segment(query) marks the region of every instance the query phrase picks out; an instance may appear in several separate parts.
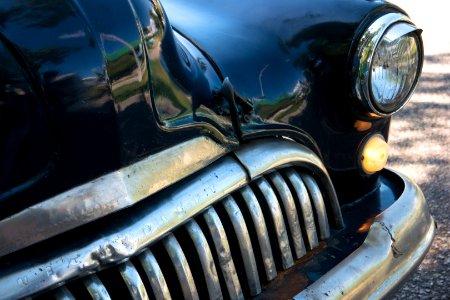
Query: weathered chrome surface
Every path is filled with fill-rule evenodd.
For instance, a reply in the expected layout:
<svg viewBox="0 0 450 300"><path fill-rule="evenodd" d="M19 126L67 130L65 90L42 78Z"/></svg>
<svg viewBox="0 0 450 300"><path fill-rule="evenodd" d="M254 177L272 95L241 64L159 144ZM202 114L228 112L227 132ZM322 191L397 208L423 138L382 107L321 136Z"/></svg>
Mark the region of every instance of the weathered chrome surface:
<svg viewBox="0 0 450 300"><path fill-rule="evenodd" d="M251 296L258 295L261 291L261 287L260 283L254 254L253 249L248 231L243 215L234 199L229 195L223 202L226 211L230 219L236 235L241 253L242 259L243 261Z"/></svg>
<svg viewBox="0 0 450 300"><path fill-rule="evenodd" d="M133 300L144 300L149 299L147 292L141 278L140 278L139 274L133 264L129 261L119 265L118 269L129 291L130 295Z"/></svg>
<svg viewBox="0 0 450 300"><path fill-rule="evenodd" d="M75 298L69 290L64 286L61 287L55 290L54 295L55 299L60 300L75 300Z"/></svg>
<svg viewBox="0 0 450 300"><path fill-rule="evenodd" d="M303 219L303 224L307 234L309 247L310 250L318 246L319 244L317 235L315 222L310 199L306 187L301 178L295 171L290 168L284 171L291 184L296 192Z"/></svg>
<svg viewBox="0 0 450 300"><path fill-rule="evenodd" d="M190 268L183 251L180 245L173 234L169 234L163 241L166 251L167 251L175 269L178 279L181 285L182 292L185 299L199 299L197 292L196 286Z"/></svg>
<svg viewBox="0 0 450 300"><path fill-rule="evenodd" d="M144 252L139 255L139 260L149 280L153 293L157 299L167 299L167 300L171 299L170 292L163 274L157 261L153 254L150 250L146 249Z"/></svg>
<svg viewBox="0 0 450 300"><path fill-rule="evenodd" d="M333 213L334 219L329 221L337 227L343 227L344 225L338 200L334 189L325 167L318 156L304 146L290 141L286 139L280 140L266 139L251 142L243 146L235 152L236 156L245 167L251 179L254 179L263 174L277 168L289 166L300 166L308 169L318 175L318 178L322 184L329 200L329 205Z"/></svg>
<svg viewBox="0 0 450 300"><path fill-rule="evenodd" d="M158 194L152 200L152 205L146 210L141 211L139 215L124 226L111 224L112 228L107 235L102 235L86 245L69 250L55 251L53 258L34 264L30 267L27 263L20 264L0 270L0 287L6 287L0 295L0 299L22 298L77 276L89 273L103 265L119 262L135 254L180 224L182 224L192 217L246 183L246 172L234 159L224 156L221 160L206 168L193 178L188 179L178 186L176 190Z"/></svg>
<svg viewBox="0 0 450 300"><path fill-rule="evenodd" d="M330 232L327 215L325 206L321 191L316 182L309 174L302 173L301 176L308 190L313 203L318 220L320 233L320 239L325 239L330 236Z"/></svg>
<svg viewBox="0 0 450 300"><path fill-rule="evenodd" d="M63 193L24 210L0 222L0 256L10 253L94 220L134 204L164 188L201 169L225 154L227 150L206 137L199 137L158 153L129 166L101 177L93 181Z"/></svg>
<svg viewBox="0 0 450 300"><path fill-rule="evenodd" d="M256 179L256 185L261 192L268 207L274 228L282 261L283 269L286 269L292 266L294 262L291 251L282 212L276 196L273 190L269 184L264 178Z"/></svg>
<svg viewBox="0 0 450 300"><path fill-rule="evenodd" d="M201 229L195 220L190 220L185 226L193 242L202 266L203 274L204 275L208 291L209 299L223 299L222 293L218 276L217 271L211 251L206 239Z"/></svg>
<svg viewBox="0 0 450 300"><path fill-rule="evenodd" d="M356 50L355 63L352 70L354 79L353 92L357 99L365 106L375 113L381 116L385 116L390 115L401 109L407 102L408 99L405 99L403 104L394 111L387 113L379 110L372 102L370 93L370 86L371 66L376 48L386 31L394 24L399 24L403 23L408 26L406 32L404 26L400 27L398 32L394 33L392 37L401 33L407 33L418 29L413 25L411 21L406 15L399 13L389 13L380 17L371 24L366 30L362 36ZM420 70L421 68L422 62L420 62ZM414 89L413 86L411 93Z"/></svg>
<svg viewBox="0 0 450 300"><path fill-rule="evenodd" d="M294 245L296 257L297 259L300 258L306 254L306 250L303 239L299 222L298 218L297 209L292 194L282 176L278 172L274 172L268 175L270 180L276 189L281 199L286 215L289 225L290 231L290 235Z"/></svg>
<svg viewBox="0 0 450 300"><path fill-rule="evenodd" d="M380 299L388 295L421 261L430 246L436 231L435 223L422 193L418 186L405 176L397 173L404 181L404 190L398 200L375 219L369 230L368 236L362 245L348 257L310 286L294 298L298 299Z"/></svg>
<svg viewBox="0 0 450 300"><path fill-rule="evenodd" d="M118 269L121 276L127 287L131 297L134 300L140 300L149 299L147 292L140 276L138 272L134 266L129 260L124 263L119 265Z"/></svg>
<svg viewBox="0 0 450 300"><path fill-rule="evenodd" d="M266 275L266 279L269 281L273 280L277 275L277 273L272 251L265 221L261 208L257 199L254 193L250 187L246 186L241 189L240 192L249 211L255 229L264 266Z"/></svg>
<svg viewBox="0 0 450 300"><path fill-rule="evenodd" d="M147 247L157 241L162 239L177 270L181 285L188 287L190 291L184 291L185 295L195 295L192 289L195 285L187 269L188 263L181 253L192 249L183 249L171 241L176 239L170 232L186 223L185 228L193 242L192 254L199 257L202 270L201 276L212 274L206 281L209 295L213 298L221 298L221 291L217 272L222 272L228 294L235 299L243 298L241 286L248 284L252 293L258 293L260 286L258 268L263 269L268 280L274 279L277 275L272 251L280 251L284 261L283 268L292 265L296 249L290 249L290 242L287 236L284 218L286 207L292 208L292 200L285 206L284 200L276 196L277 188L270 185L267 180L279 176L267 169L262 172L256 171L258 177L252 185L260 199L256 195L248 185L252 179L247 164L246 169L240 163L243 159L238 161L231 156L224 156L218 161L172 187L153 195L151 201L141 203L139 209L132 208L120 213L126 216L119 222L101 222L102 226L96 231L88 235L83 243L56 249L46 258L40 258L39 263L19 262L0 270L0 299L21 298L56 286L76 277L90 276L94 272L108 266L126 261L118 266L119 270L127 283L130 290L137 297L145 298L146 293L136 270L128 259L137 254L138 261L150 282L154 295L159 298L170 298L170 293L162 272L166 266L160 265ZM316 165L316 157L311 155L310 151L292 142L276 140L263 140L253 143L253 147L261 147L277 155L253 156L264 166L285 167L291 165L302 165L302 170L314 172L314 180L320 180L320 187L326 187L329 182L326 173L321 173L322 167ZM233 259L228 243L227 232L238 237L240 257L245 264L244 270L248 281L238 278ZM329 216L333 215L332 206L334 191L328 192L325 198ZM267 226L279 237L273 250L270 241ZM222 199L226 201L218 205L224 205L225 211L220 210L220 217L212 206ZM225 229L220 218L227 214L232 221ZM205 228L197 226L193 217L205 219ZM256 258L256 252L263 261L255 261L263 265L256 268L252 260ZM249 237L249 226L256 231L256 238ZM295 188L291 194L297 202L298 193ZM235 192L235 203L226 197ZM288 225L295 224L294 216L291 221L285 219ZM280 145L286 149L287 155L283 156ZM274 160L281 159L283 163L278 165ZM266 179L259 176L263 173L267 173ZM210 236L212 240L207 240L205 235ZM340 214L332 220L339 220ZM300 178L296 170L291 170ZM296 202L294 206L303 207ZM243 158L252 151L248 150ZM308 192L304 186L306 196Z"/></svg>
<svg viewBox="0 0 450 300"><path fill-rule="evenodd" d="M91 275L83 279L83 283L91 296L93 300L99 300L103 299L106 300L110 299L110 295L108 293L106 288L98 277L94 274Z"/></svg>
<svg viewBox="0 0 450 300"><path fill-rule="evenodd" d="M229 246L226 234L221 221L214 208L209 208L203 215L213 240L219 261L220 266L227 288L229 294L231 299L244 299L244 298L233 260L231 256L231 252Z"/></svg>

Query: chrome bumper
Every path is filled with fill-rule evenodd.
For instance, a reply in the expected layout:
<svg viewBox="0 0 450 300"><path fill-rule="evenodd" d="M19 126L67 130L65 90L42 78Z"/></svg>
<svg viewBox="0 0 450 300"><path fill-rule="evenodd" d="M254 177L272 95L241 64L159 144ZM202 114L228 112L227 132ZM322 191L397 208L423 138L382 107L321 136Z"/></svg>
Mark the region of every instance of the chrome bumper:
<svg viewBox="0 0 450 300"><path fill-rule="evenodd" d="M429 249L436 231L436 226L425 199L419 187L404 175L394 172L404 181L404 190L398 200L382 213L376 217L363 244L348 257L310 286L297 295L293 299L378 299L387 295L397 287L420 263Z"/></svg>

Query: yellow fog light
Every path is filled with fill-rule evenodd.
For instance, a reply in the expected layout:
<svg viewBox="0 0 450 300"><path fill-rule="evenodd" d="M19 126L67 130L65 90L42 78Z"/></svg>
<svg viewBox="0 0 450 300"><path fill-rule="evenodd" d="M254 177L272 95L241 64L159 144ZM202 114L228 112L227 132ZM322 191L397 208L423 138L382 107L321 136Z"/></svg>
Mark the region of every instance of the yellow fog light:
<svg viewBox="0 0 450 300"><path fill-rule="evenodd" d="M361 166L364 172L370 174L374 173L383 169L387 163L388 155L388 145L382 135L377 134L369 138L365 143L361 149L360 156Z"/></svg>

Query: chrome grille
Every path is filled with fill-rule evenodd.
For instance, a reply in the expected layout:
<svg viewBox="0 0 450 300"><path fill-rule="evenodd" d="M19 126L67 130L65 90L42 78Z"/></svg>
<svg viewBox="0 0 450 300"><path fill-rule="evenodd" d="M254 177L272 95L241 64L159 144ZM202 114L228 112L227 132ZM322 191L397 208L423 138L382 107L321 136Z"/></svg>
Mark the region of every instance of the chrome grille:
<svg viewBox="0 0 450 300"><path fill-rule="evenodd" d="M226 155L194 174L132 206L66 233L0 258L0 299L14 299L35 296L39 298L53 296L59 299L109 298L109 294L115 298L174 298L236 298L257 295L267 283L277 277L278 272L290 267L298 259L319 246L319 242L330 235L330 226L337 229L344 227L341 211L332 183L322 162L311 150L297 143L284 139L260 139L242 145L231 155ZM92 181L96 196L82 200L95 207L105 185L102 181ZM71 205L61 207L59 202L47 201L49 211L70 210ZM33 222L33 218L20 216L10 217L17 222ZM34 211L31 215L45 214L46 210ZM44 234L43 239L51 237Z"/></svg>
<svg viewBox="0 0 450 300"><path fill-rule="evenodd" d="M307 252L319 246L319 241L328 238L330 234L328 216L334 213L326 210L324 195L318 182L311 173L300 168L288 167L262 176L210 206L180 227L164 236L161 240L143 249L141 253L120 264L76 280L43 295L45 298L51 294L58 299L77 299L89 295L95 299L107 299L111 296L126 296L135 299L155 298L159 299L178 298L194 299L201 298L219 299L223 298L240 299L259 295L264 284L274 279L279 271L292 267L296 259L303 257Z"/></svg>

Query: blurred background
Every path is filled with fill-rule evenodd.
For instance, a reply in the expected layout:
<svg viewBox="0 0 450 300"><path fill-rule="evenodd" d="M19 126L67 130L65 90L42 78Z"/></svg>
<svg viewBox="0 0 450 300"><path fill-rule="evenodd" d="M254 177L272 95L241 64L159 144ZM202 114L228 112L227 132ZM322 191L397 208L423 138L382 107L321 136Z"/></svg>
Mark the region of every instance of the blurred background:
<svg viewBox="0 0 450 300"><path fill-rule="evenodd" d="M425 59L422 77L410 102L402 111L394 116L390 131L390 155L389 166L404 173L416 181L422 189L429 203L433 215L438 224L438 233L427 256L418 269L409 279L405 285L395 294L394 299L450 299L450 211L449 207L450 187L449 147L450 142L450 3L444 0L395 0L390 2L395 3L406 11L417 26L423 29L423 36L425 52Z"/></svg>

